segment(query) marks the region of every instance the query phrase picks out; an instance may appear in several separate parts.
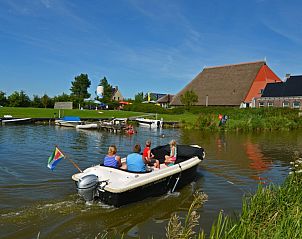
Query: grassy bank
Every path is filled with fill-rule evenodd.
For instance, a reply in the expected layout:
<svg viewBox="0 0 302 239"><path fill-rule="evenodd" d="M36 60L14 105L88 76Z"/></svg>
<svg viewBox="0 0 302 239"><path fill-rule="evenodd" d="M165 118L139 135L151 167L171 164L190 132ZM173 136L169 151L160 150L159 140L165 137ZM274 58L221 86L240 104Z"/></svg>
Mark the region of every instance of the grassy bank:
<svg viewBox="0 0 302 239"><path fill-rule="evenodd" d="M8 107L4 107L0 108L0 117L3 117L3 115L11 115L14 117L19 117L40 118L58 118L59 116L59 110L57 109L41 108L34 108ZM60 110L61 117L64 116L78 116L82 118L100 118L123 117L128 117L140 115L143 113L137 112L131 112L127 111L127 112L115 110L85 110L72 109L68 110Z"/></svg>
<svg viewBox="0 0 302 239"><path fill-rule="evenodd" d="M121 117L126 118L136 116L148 115L148 113L142 112L125 111L117 110L84 110L72 109L70 110L61 110L61 116L78 116L82 118L96 118L94 119L103 118ZM10 107L0 107L0 117L3 117L5 115L11 115L14 117L19 117L40 118L59 118L59 109L39 108L32 108ZM191 124L196 120L198 116L189 112L184 113L176 115L168 114L157 114L157 119L162 118L166 121L174 121L172 122L178 121L182 122L186 124ZM149 118L155 118L155 114L151 113Z"/></svg>
<svg viewBox="0 0 302 239"><path fill-rule="evenodd" d="M227 107L194 107L186 111L184 108L177 108L170 110L162 109L162 113L157 113L157 119L162 118L166 121L177 121L181 123L181 127L191 129L198 129L214 131L218 131L222 130L227 131L248 131L271 130L289 130L302 128L302 117L298 116L300 111L286 108L269 108L247 109L243 109ZM135 111L105 110L80 110L75 109L71 110L61 110L61 115L76 116L83 118L100 118L123 117L139 116L149 114L145 111L141 112ZM59 116L59 110L55 109L29 108L2 107L0 110L0 116L7 114L17 117L44 118L53 118ZM228 119L224 126L219 126L218 114L227 115ZM157 109L151 110L154 116Z"/></svg>
<svg viewBox="0 0 302 239"><path fill-rule="evenodd" d="M271 185L267 187L259 185L258 189L254 195L243 199L242 213L236 220L227 216L224 216L222 212L219 214L217 222L213 224L210 234L206 236L202 230L199 234L195 234L195 238L204 239L202 238L219 239L231 239L235 238L239 239L252 238L258 239L277 238L291 239L294 238L302 238L302 229L301 225L302 211L302 183L301 166L302 160L298 159L293 164L296 172L291 174L281 186ZM180 233L176 236L172 235L176 228L179 227L179 223L175 222L175 215L173 215L167 228L167 238L192 238L192 227L190 233L191 237L188 237L188 232L178 230ZM190 207L188 215L184 223L191 225L188 221L192 220L192 211ZM196 200L201 200L196 196L192 205L197 205ZM196 215L196 209L195 211L195 218L200 215Z"/></svg>
<svg viewBox="0 0 302 239"><path fill-rule="evenodd" d="M271 130L288 130L297 129L302 127L302 117L299 116L299 112L298 110L279 108L266 108L250 109L228 108L205 108L198 116L193 127L196 128L211 130L216 131L216 130L237 131L248 131ZM219 126L219 122L218 115L219 113L223 115L227 115L228 119L224 126Z"/></svg>

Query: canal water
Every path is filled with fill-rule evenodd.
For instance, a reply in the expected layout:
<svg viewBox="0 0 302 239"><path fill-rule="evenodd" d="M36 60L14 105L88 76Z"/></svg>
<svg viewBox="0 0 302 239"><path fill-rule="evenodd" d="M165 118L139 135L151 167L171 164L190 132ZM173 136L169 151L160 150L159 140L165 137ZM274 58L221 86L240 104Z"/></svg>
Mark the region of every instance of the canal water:
<svg viewBox="0 0 302 239"><path fill-rule="evenodd" d="M213 222L221 210L227 215L235 215L240 213L243 195L248 195L256 190L258 184L282 183L289 172L289 164L294 154L302 148L302 132L298 131L286 132L265 132L249 134L235 133L217 133L176 129L151 130L138 127L138 133L131 136L100 131L83 131L72 128L62 128L51 125L32 125L8 126L0 126L0 238L102 238L102 235L119 238L123 234L125 238L164 238L166 226L172 213L177 213L180 217L184 217L190 205L195 191L202 191L208 195L208 200L199 211L201 228L208 232ZM87 205L77 196L74 183L71 179L72 174L76 173L77 169L67 160L62 160L53 172L46 167L48 158L56 145L83 169L90 166L98 164L105 155L110 144L116 144L118 148L118 155L125 156L130 153L133 145L138 142L144 144L145 139L151 139L154 147L160 145L166 144L172 139L176 139L179 144L198 144L206 150L206 158L198 168L198 179L175 193L153 198L149 198L143 201L117 208L110 207L100 203Z"/></svg>

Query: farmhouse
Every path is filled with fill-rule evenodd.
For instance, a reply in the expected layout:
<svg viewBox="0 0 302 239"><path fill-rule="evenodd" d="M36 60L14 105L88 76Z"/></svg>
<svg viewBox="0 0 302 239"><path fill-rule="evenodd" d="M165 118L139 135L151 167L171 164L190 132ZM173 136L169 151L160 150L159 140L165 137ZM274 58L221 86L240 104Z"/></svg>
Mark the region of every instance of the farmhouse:
<svg viewBox="0 0 302 239"><path fill-rule="evenodd" d="M287 107L301 109L302 103L302 74L297 76L290 76L284 83L282 82L273 84L271 83L267 84L265 88L261 97L254 99L254 106L258 108L259 107Z"/></svg>
<svg viewBox="0 0 302 239"><path fill-rule="evenodd" d="M164 108L168 108L170 107L170 103L172 100L174 96L175 95L168 94L166 94L160 98L156 101L157 104L161 104L159 105Z"/></svg>
<svg viewBox="0 0 302 239"><path fill-rule="evenodd" d="M211 67L207 67L200 73L187 85L178 93L173 98L170 106L178 106L183 105L181 102L181 96L187 91L193 90L198 97L198 102L194 105L207 106L230 106L251 107L251 105L253 98L260 97L267 83L271 83L282 82L279 78L267 65L265 61L259 61L255 62L243 63L238 64L219 66Z"/></svg>

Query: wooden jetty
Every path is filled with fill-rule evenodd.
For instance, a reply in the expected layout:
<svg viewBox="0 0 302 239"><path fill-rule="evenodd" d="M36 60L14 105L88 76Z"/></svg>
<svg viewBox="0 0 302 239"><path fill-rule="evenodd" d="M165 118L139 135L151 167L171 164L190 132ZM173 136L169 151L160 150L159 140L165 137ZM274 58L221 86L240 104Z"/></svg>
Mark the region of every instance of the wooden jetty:
<svg viewBox="0 0 302 239"><path fill-rule="evenodd" d="M127 118L114 118L110 120L101 120L99 123L99 128L103 130L105 130L116 133L125 131L125 130L127 126Z"/></svg>

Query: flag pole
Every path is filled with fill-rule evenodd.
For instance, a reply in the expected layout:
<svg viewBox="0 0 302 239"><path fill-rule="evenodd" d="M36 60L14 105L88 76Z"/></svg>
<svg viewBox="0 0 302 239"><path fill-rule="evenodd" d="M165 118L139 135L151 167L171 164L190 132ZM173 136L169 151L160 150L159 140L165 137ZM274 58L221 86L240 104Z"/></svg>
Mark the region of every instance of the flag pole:
<svg viewBox="0 0 302 239"><path fill-rule="evenodd" d="M68 159L74 166L75 167L79 170L79 172L83 173L81 172L83 172L75 162L69 158L69 156L64 153L56 144L55 147L56 147L63 153L65 157L64 158Z"/></svg>

